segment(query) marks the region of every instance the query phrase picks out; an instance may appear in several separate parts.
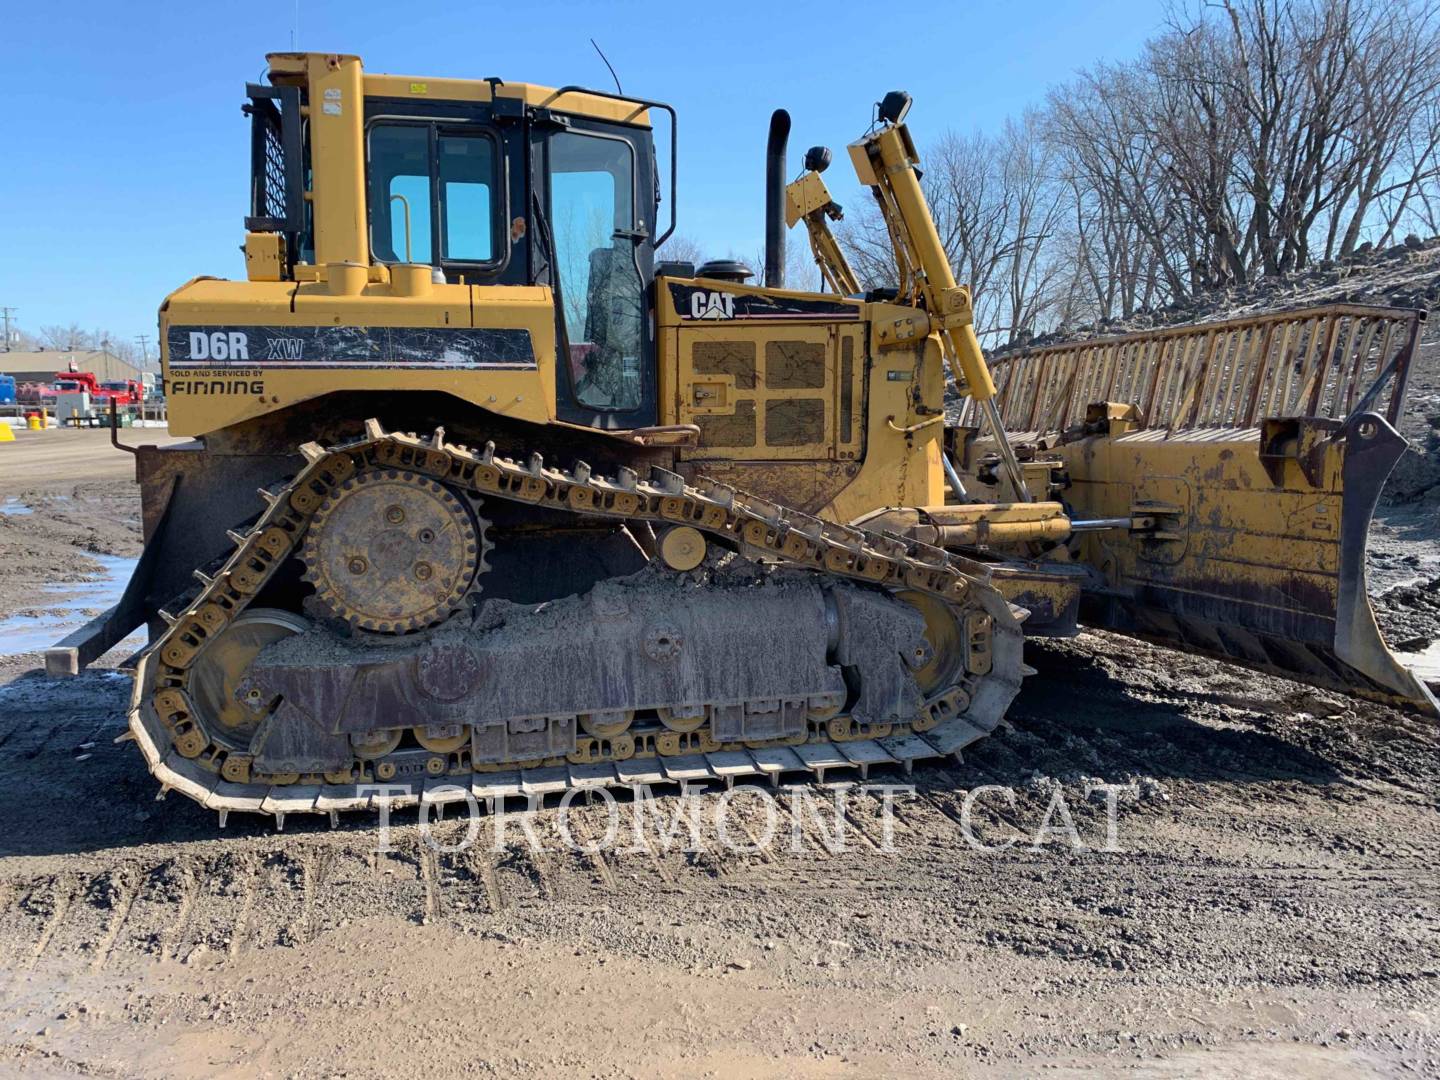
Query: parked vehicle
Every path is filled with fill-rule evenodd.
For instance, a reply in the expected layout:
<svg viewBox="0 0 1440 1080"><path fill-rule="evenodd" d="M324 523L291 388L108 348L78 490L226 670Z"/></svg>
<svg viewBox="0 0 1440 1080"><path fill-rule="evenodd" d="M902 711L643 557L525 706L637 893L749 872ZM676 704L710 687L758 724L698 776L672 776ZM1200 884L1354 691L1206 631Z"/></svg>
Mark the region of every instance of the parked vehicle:
<svg viewBox="0 0 1440 1080"><path fill-rule="evenodd" d="M112 399L118 407L141 403L142 395L140 384L135 380L120 380L100 382L92 372L57 373L54 393L83 391L89 394L93 403L107 410Z"/></svg>

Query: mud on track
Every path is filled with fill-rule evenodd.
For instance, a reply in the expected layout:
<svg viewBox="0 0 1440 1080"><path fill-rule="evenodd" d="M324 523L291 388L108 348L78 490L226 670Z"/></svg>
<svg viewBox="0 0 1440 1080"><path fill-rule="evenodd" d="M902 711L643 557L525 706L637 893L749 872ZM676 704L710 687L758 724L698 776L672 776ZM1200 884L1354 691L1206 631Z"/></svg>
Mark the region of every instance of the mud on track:
<svg viewBox="0 0 1440 1080"><path fill-rule="evenodd" d="M110 669L55 683L40 678L33 655L0 665L0 1074L371 1076L383 1073L653 1075L947 1076L1103 1067L1132 1076L1440 1073L1436 798L1440 757L1433 725L1419 718L1103 634L1077 640L1028 646L1032 677L1004 728L951 767L916 769L914 797L901 798L887 854L875 795L853 795L843 848L812 819L759 854L723 850L707 802L701 850L576 852L541 821L533 851L511 820L499 845L489 818L467 851L435 853L423 844L412 811L399 812L390 852L378 853L370 821L288 818L286 832L237 816L222 834L214 817L178 795L161 803L134 747L111 742L123 729L128 680ZM133 488L90 497L71 480L30 482L25 499L70 495L105 551L134 541ZM66 526L32 513L0 526L0 560L17 545L65 547ZM1085 846L1026 845L1059 790ZM1119 852L1104 852L1105 807L1084 797L1093 780L1137 785L1117 817ZM968 847L961 827L965 792L984 784L1014 787L1015 806L989 796L974 802L974 835L998 851ZM757 837L766 827L758 795L730 802L730 827ZM577 840L605 832L604 806L574 807ZM433 830L439 842L459 841L468 824L450 820ZM83 574L84 542L68 556ZM804 797L781 792L782 810Z"/></svg>

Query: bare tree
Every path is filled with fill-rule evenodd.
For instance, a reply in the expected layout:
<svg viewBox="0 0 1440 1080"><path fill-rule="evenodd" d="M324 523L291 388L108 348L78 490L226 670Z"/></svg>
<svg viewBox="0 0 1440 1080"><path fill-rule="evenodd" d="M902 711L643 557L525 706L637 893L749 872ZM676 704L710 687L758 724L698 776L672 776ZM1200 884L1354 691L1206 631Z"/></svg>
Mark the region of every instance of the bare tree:
<svg viewBox="0 0 1440 1080"><path fill-rule="evenodd" d="M1013 343L1035 333L1098 319L1123 318L1203 291L1291 273L1322 259L1349 257L1366 241L1387 246L1410 230L1440 232L1440 0L1176 0L1165 27L1132 63L1100 63L1050 92L1044 107L1006 125L999 135L946 133L925 151L923 185L956 276L974 287L977 324L988 344ZM875 206L866 204L839 232L860 279L870 287L896 284L897 271L892 240Z"/></svg>
<svg viewBox="0 0 1440 1080"><path fill-rule="evenodd" d="M31 346L60 351L104 351L115 357L138 367L141 358L137 347L133 342L107 329L84 330L78 322L65 325L47 325L41 327L38 338L29 338Z"/></svg>
<svg viewBox="0 0 1440 1080"><path fill-rule="evenodd" d="M1350 255L1368 227L1386 244L1426 197L1437 176L1436 96L1440 93L1440 20L1434 0L1385 4L1374 0L1221 0L1173 22L1173 30L1150 45L1151 72L1161 96L1183 107L1161 108L1157 140L1176 163L1174 182L1207 213L1219 208L1214 176L1208 172L1211 160L1230 162L1226 197L1232 212L1206 217L1206 241L1217 260L1215 282L1287 273L1310 264L1318 250L1323 258ZM1225 121L1210 144L1173 120L1201 103ZM1207 152L1203 163L1194 159L1196 146Z"/></svg>
<svg viewBox="0 0 1440 1080"><path fill-rule="evenodd" d="M85 330L77 322L66 325L48 325L40 327L40 339L45 348L70 351L93 348L91 332Z"/></svg>
<svg viewBox="0 0 1440 1080"><path fill-rule="evenodd" d="M1053 154L1040 135L1038 113L1008 124L1000 136L947 134L925 152L922 182L943 245L958 279L971 285L975 299L977 331L989 341L1011 341L1033 335L1046 318L1054 285L1064 270L1049 254L1065 220L1065 206L1052 172ZM871 203L849 218L839 232L857 274L867 287L894 287L897 273L893 244L878 207Z"/></svg>
<svg viewBox="0 0 1440 1080"><path fill-rule="evenodd" d="M700 246L694 238L684 234L678 233L671 236L657 254L658 258L671 261L690 262L697 266L701 264L704 260Z"/></svg>
<svg viewBox="0 0 1440 1080"><path fill-rule="evenodd" d="M1054 257L1057 237L1066 221L1065 189L1054 181L1055 152L1042 137L1039 112L1028 112L1019 122L1008 122L998 144L1001 199L1006 207L1005 283L1003 325L997 328L1011 343L1030 339L1047 319L1056 300L1055 286L1064 276L1063 264Z"/></svg>
<svg viewBox="0 0 1440 1080"><path fill-rule="evenodd" d="M1424 209L1440 167L1440 33L1436 33L1437 13L1434 5L1411 10L1401 7L1378 11L1352 46L1359 55L1352 68L1358 103L1354 136L1359 151L1327 230L1325 256L1353 254L1367 222L1378 212L1385 227L1378 240L1382 246L1390 243L1409 217L1424 222ZM1343 219L1344 225L1337 252L1334 239ZM1434 220L1420 227L1434 233Z"/></svg>

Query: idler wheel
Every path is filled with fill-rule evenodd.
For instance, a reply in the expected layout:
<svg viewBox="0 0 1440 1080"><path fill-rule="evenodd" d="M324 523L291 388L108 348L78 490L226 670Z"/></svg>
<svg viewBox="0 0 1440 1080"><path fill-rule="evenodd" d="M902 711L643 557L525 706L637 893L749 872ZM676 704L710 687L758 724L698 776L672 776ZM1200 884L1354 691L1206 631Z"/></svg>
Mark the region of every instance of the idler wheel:
<svg viewBox="0 0 1440 1080"><path fill-rule="evenodd" d="M248 751L252 737L267 713L268 702L247 699L239 693L239 687L252 662L262 649L275 642L307 630L310 622L298 615L281 609L253 608L243 612L203 649L189 668L188 690L208 734L218 743L234 750Z"/></svg>

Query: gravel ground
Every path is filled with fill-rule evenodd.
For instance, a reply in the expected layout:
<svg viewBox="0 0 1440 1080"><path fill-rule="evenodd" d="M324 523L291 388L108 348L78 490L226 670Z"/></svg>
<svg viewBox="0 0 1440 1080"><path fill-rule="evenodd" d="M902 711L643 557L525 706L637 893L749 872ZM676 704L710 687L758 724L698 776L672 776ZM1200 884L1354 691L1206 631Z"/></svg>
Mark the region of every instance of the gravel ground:
<svg viewBox="0 0 1440 1080"><path fill-rule="evenodd" d="M527 844L514 816L481 819L475 843L461 851L432 851L407 810L384 852L369 821L289 818L286 830L238 817L221 833L213 816L179 795L161 803L134 747L120 744L129 680L108 660L75 680L43 680L33 653L0 662L0 1074L125 1076L569 1075L846 1076L1064 1075L1097 1069L1130 1076L1440 1075L1437 739L1432 721L1100 633L1071 640L1026 646L1035 668L1006 725L953 766L871 776L903 785L888 843L878 793L846 792L845 834L804 811L836 789L781 792L778 838L759 852L727 850L720 835L762 838L768 825L761 793L702 795L698 851L647 832L649 848L588 854L566 844L548 811ZM7 448L0 495L33 511L0 513L0 608L35 610L38 585L95 574L91 554L135 555L139 507L127 460L82 433L48 433ZM1413 630L1440 584L1433 505L1423 496L1385 508L1374 564L1381 620ZM581 841L605 833L606 809L577 806L569 822ZM1086 793L1097 781L1124 785L1110 845L1105 802ZM462 819L435 827L432 838L453 846L469 828ZM1058 829L1032 847L1040 823L1061 824L1068 810L1080 847ZM1013 788L1013 806L995 791L974 799L966 832L966 795L987 784ZM629 838L633 806L617 810Z"/></svg>

